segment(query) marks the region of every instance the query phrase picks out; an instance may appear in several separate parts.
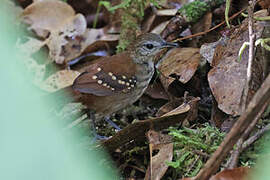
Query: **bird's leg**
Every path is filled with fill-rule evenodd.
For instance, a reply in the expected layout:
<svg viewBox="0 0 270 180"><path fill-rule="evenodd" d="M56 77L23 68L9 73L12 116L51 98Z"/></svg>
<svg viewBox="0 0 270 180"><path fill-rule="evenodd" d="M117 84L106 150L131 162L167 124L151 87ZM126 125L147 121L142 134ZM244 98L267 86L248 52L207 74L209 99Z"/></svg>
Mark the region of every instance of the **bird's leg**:
<svg viewBox="0 0 270 180"><path fill-rule="evenodd" d="M69 67L77 63L82 59L88 56L92 55L92 53L88 53L86 54L81 56L74 59L73 59L66 64L69 66Z"/></svg>
<svg viewBox="0 0 270 180"><path fill-rule="evenodd" d="M89 110L87 113L87 115L91 122L93 132L94 136L94 137L92 141L92 142L96 142L96 140L104 140L108 139L108 137L99 135L98 133L97 135L96 128L95 117L95 113L93 111Z"/></svg>
<svg viewBox="0 0 270 180"><path fill-rule="evenodd" d="M118 131L122 130L121 129L120 127L116 125L113 121L111 121L109 116L106 116L105 115L104 120L107 122Z"/></svg>

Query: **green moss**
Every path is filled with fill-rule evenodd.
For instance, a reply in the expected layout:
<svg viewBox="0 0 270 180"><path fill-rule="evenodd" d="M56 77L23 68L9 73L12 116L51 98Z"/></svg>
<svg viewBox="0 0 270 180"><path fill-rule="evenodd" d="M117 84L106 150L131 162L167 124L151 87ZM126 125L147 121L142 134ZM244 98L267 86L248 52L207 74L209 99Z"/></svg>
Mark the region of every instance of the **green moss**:
<svg viewBox="0 0 270 180"><path fill-rule="evenodd" d="M204 163L202 156L199 155L193 152L197 151L201 151L210 155L216 150L224 138L225 134L220 132L217 128L214 128L207 124L204 127L195 129L182 128L181 130L171 128L169 134L173 136L174 142L174 152L173 161L168 163L169 166L173 167L173 174L175 174L175 179L179 178L181 175L188 176L195 176L199 171L202 167Z"/></svg>
<svg viewBox="0 0 270 180"><path fill-rule="evenodd" d="M199 1L195 1L193 2L192 2L183 6L179 11L184 18L185 16L186 21L189 22L197 22L206 12L210 10L210 5L207 4L207 3Z"/></svg>
<svg viewBox="0 0 270 180"><path fill-rule="evenodd" d="M123 13L122 19L122 23L121 27L122 31L121 31L119 43L117 47L117 53L119 53L123 51L127 48L130 43L131 42L136 38L136 34L135 32L140 28L138 28L139 26L137 20L137 18L135 18L131 15L127 13Z"/></svg>
<svg viewBox="0 0 270 180"><path fill-rule="evenodd" d="M152 3L154 6L159 7L158 1L156 0L122 0L120 4L113 6L110 5L112 4L108 1L100 1L99 3L99 7L102 5L108 9L108 11L112 12L113 13L117 10L121 9L122 10L122 14L121 23L122 21L121 30L122 28L120 35L119 43L117 47L117 53L119 53L125 50L132 41L135 40L136 36L136 31L139 29L140 23L144 16L144 10L147 5L147 4ZM94 24L95 26L96 24L96 20ZM96 19L97 21L97 17L96 15Z"/></svg>
<svg viewBox="0 0 270 180"><path fill-rule="evenodd" d="M178 12L179 12L181 16L183 16L186 20L186 21L190 23L194 23L198 21L205 13L216 7L218 7L224 3L226 1L224 0L214 0L200 1L199 0L186 4L181 8L180 8Z"/></svg>

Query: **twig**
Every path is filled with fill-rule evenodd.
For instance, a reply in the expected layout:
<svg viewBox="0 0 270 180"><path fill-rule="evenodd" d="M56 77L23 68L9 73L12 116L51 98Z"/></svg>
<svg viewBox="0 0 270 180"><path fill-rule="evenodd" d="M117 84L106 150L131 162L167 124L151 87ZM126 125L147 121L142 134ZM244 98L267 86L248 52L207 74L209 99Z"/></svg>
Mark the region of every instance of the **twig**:
<svg viewBox="0 0 270 180"><path fill-rule="evenodd" d="M201 157L199 154L192 163L185 174L186 177L192 169L196 164Z"/></svg>
<svg viewBox="0 0 270 180"><path fill-rule="evenodd" d="M179 38L175 40L172 41L175 42L179 42L183 40L192 38L206 34L218 28L226 23L224 20L223 22L222 22L219 24L210 29L203 32L200 32L192 35L186 36L182 38ZM230 20L234 19L236 17L246 10L246 8L245 8L231 16L229 19Z"/></svg>
<svg viewBox="0 0 270 180"><path fill-rule="evenodd" d="M256 125L258 121L261 117L263 113L267 107L270 101L268 101L263 107L254 119L250 124L243 134L241 138L237 142L235 150L233 151L231 156L227 162L227 163L226 167L230 169L237 167L239 157L241 152L244 150L243 145L246 142L244 142L248 137L249 135L252 131Z"/></svg>
<svg viewBox="0 0 270 180"><path fill-rule="evenodd" d="M265 104L267 103L270 97L270 76L269 74L259 90L256 93L253 97L248 106L246 110L239 118L225 138L219 147L214 153L210 159L207 162L204 167L195 178L195 180L208 180L212 174L214 174L218 169L220 165L230 151L249 125L257 115Z"/></svg>
<svg viewBox="0 0 270 180"><path fill-rule="evenodd" d="M135 169L143 173L147 172L143 169L133 165L127 165L127 166Z"/></svg>
<svg viewBox="0 0 270 180"><path fill-rule="evenodd" d="M180 124L188 117L189 113L190 112L186 112L181 114L169 116L165 116L146 120L141 121L131 124L125 128L118 132L111 138L103 142L102 145L110 152L114 151L114 150L127 143L136 140L142 140L142 138L145 138L145 134L148 130L152 129L157 131L163 129L168 128L168 127L176 124Z"/></svg>
<svg viewBox="0 0 270 180"><path fill-rule="evenodd" d="M253 20L254 13L253 13L256 2L256 0L252 0L252 1L249 7L248 8L249 19L248 23L249 37L249 53L248 62L247 73L247 77L245 87L243 92L242 101L241 99L242 109L242 111L243 113L246 108L248 95L249 88L249 85L251 81L252 69L252 67L254 56L255 41L256 37L253 29L254 27L254 18Z"/></svg>
<svg viewBox="0 0 270 180"><path fill-rule="evenodd" d="M205 158L210 158L210 155L204 152L197 150L193 150L193 153L197 154L204 157Z"/></svg>
<svg viewBox="0 0 270 180"><path fill-rule="evenodd" d="M234 169L232 168L236 167L241 151L241 147L243 143L242 138L240 138L237 143L236 146L235 150L232 151L231 155L226 164L227 169Z"/></svg>
<svg viewBox="0 0 270 180"><path fill-rule="evenodd" d="M243 150L250 146L252 144L262 136L262 135L270 130L270 124L267 125L262 129L257 132L251 137L243 143L242 148Z"/></svg>

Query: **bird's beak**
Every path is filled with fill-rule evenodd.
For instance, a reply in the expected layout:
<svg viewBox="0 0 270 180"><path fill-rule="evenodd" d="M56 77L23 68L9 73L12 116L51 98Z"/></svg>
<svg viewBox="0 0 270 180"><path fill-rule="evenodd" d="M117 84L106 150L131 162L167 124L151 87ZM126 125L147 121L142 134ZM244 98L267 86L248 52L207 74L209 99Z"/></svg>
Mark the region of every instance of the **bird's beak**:
<svg viewBox="0 0 270 180"><path fill-rule="evenodd" d="M162 46L163 48L168 47L178 47L180 46L176 43L168 42L165 41Z"/></svg>

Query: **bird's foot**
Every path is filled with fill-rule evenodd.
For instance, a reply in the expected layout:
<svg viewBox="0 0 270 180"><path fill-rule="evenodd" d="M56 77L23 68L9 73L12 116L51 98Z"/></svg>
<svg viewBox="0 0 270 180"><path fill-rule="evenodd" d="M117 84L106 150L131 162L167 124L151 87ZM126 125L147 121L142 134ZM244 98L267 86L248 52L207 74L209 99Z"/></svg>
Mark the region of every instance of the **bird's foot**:
<svg viewBox="0 0 270 180"><path fill-rule="evenodd" d="M104 118L106 122L107 122L118 131L119 131L122 129L118 126L112 121L110 119L107 115L105 118Z"/></svg>
<svg viewBox="0 0 270 180"><path fill-rule="evenodd" d="M95 132L94 131L94 136L91 142L91 144L96 143L98 141L106 140L110 138L106 136L103 136L99 135Z"/></svg>

